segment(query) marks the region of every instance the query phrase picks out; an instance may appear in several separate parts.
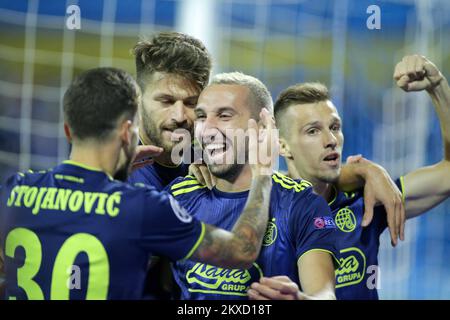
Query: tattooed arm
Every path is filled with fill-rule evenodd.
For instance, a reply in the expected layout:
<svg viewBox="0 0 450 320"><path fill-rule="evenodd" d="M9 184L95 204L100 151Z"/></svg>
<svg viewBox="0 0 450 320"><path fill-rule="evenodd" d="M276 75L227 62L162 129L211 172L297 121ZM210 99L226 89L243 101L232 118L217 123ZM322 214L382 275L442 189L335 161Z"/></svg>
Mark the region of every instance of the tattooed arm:
<svg viewBox="0 0 450 320"><path fill-rule="evenodd" d="M272 182L271 174L275 156L278 157L278 139L276 135L274 120L265 108L260 114L262 129L258 132L258 128L255 120L249 120L249 132L254 132L249 137L249 156L252 173L252 184L245 208L231 231L231 232L208 225L206 227L205 237L190 259L227 268L249 268L259 255L260 249L267 225L269 213L269 205ZM263 146L267 147L263 150L269 150L270 152L268 159L261 159L258 151Z"/></svg>
<svg viewBox="0 0 450 320"><path fill-rule="evenodd" d="M244 210L231 232L210 225L206 225L205 235L203 240L190 259L227 268L249 268L259 255L262 241L267 226L271 185L271 176L261 176L253 179L252 187Z"/></svg>

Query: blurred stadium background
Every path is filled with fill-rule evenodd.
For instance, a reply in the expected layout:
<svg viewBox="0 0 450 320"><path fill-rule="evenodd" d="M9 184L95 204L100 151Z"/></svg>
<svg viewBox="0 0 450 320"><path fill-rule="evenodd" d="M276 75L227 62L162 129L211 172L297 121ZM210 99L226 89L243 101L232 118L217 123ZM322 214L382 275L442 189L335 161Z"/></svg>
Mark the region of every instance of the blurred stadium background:
<svg viewBox="0 0 450 320"><path fill-rule="evenodd" d="M0 0L0 177L2 182L12 173L18 170L50 168L68 156L68 146L63 135L60 102L65 89L73 77L83 70L99 66L115 66L134 73L134 65L130 50L139 37L163 30L177 30L194 35L204 41L214 57L214 72L238 70L257 76L266 83L275 98L282 89L296 82L317 80L331 86L334 100L344 120L345 156L358 153L383 165L395 177L423 165L440 161L442 154L442 146L437 118L426 94L405 94L394 86L392 75L395 64L405 54L418 53L428 56L450 78L450 5L447 0L389 0L384 1L340 0L291 1L287 0L95 0L66 1L62 0ZM380 295L381 299L450 299L450 200L424 216L408 222L406 232L407 240L395 249L391 248L387 232L383 233L380 255L381 284ZM66 8L74 3L81 8L81 30L66 29ZM367 6L377 4L381 10L381 30L369 30L366 26Z"/></svg>

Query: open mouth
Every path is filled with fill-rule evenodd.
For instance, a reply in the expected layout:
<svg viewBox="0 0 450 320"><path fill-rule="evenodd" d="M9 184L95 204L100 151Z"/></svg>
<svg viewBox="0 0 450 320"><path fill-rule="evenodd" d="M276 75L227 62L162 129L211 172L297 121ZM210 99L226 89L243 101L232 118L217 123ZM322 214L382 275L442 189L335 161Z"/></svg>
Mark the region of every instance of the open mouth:
<svg viewBox="0 0 450 320"><path fill-rule="evenodd" d="M224 143L210 143L206 145L205 144L204 150L205 150L207 154L209 159L213 162L218 162L218 160L219 160L223 161L223 157L224 157L229 147L228 144Z"/></svg>
<svg viewBox="0 0 450 320"><path fill-rule="evenodd" d="M339 153L335 152L333 152L324 157L323 160L324 162L331 166L337 166L339 163L339 157L340 159Z"/></svg>

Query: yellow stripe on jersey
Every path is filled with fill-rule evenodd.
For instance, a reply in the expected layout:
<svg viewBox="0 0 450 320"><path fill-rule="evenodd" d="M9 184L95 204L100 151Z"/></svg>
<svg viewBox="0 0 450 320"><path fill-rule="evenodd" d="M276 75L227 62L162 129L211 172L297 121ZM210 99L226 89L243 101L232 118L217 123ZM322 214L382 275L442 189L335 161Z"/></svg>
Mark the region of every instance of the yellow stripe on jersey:
<svg viewBox="0 0 450 320"><path fill-rule="evenodd" d="M62 162L62 163L71 165L83 168L90 171L101 172L105 173L111 181L114 181L113 177L108 173L99 168L92 167L72 160L66 160Z"/></svg>
<svg viewBox="0 0 450 320"><path fill-rule="evenodd" d="M171 188L171 190L174 190L179 189L186 186L193 185L200 185L200 183L196 180L184 180L184 181L174 184Z"/></svg>
<svg viewBox="0 0 450 320"><path fill-rule="evenodd" d="M297 182L294 180L290 178L279 173L274 173L272 176L273 181L279 184L283 187L290 190L290 189L294 189L296 192L300 192L311 186L311 185L312 184L305 180L300 181L302 182Z"/></svg>
<svg viewBox="0 0 450 320"><path fill-rule="evenodd" d="M280 178L284 180L286 182L291 184L298 185L302 186L304 188L312 186L312 185L309 181L305 180L300 180L302 181L298 182L291 178L285 175L278 172L274 173Z"/></svg>
<svg viewBox="0 0 450 320"><path fill-rule="evenodd" d="M333 198L330 202L328 202L329 207L330 206L334 203L337 198L338 192L335 186L333 185L332 184L333 192L334 195Z"/></svg>
<svg viewBox="0 0 450 320"><path fill-rule="evenodd" d="M402 197L403 205L405 205L405 193L404 180L404 176L400 176L400 181L401 189Z"/></svg>
<svg viewBox="0 0 450 320"><path fill-rule="evenodd" d="M190 258L197 249L203 240L205 235L205 230L206 228L204 223L202 221L201 223L201 231L200 235L198 239L194 245L188 253L182 260L186 260Z"/></svg>
<svg viewBox="0 0 450 320"><path fill-rule="evenodd" d="M300 259L308 253L315 251L329 253L332 257L332 259L334 263L335 268L338 269L341 265L341 264L339 260L332 251L326 249L318 248L314 248L306 251L299 256L297 260L297 264L299 263Z"/></svg>
<svg viewBox="0 0 450 320"><path fill-rule="evenodd" d="M172 195L175 196L182 194L191 192L196 190L199 189L205 188L207 186L197 185L189 188L182 189L178 189L178 190L172 192Z"/></svg>

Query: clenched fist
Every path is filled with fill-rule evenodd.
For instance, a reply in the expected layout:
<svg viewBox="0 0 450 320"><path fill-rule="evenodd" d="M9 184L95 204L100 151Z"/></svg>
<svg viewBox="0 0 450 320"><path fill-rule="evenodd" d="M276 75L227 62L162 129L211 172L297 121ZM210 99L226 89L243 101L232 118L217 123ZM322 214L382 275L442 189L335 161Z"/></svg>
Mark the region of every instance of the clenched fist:
<svg viewBox="0 0 450 320"><path fill-rule="evenodd" d="M417 55L410 55L405 57L396 65L393 77L399 87L407 92L414 91L431 90L437 86L442 81L443 77L441 73L433 63L423 56Z"/></svg>

